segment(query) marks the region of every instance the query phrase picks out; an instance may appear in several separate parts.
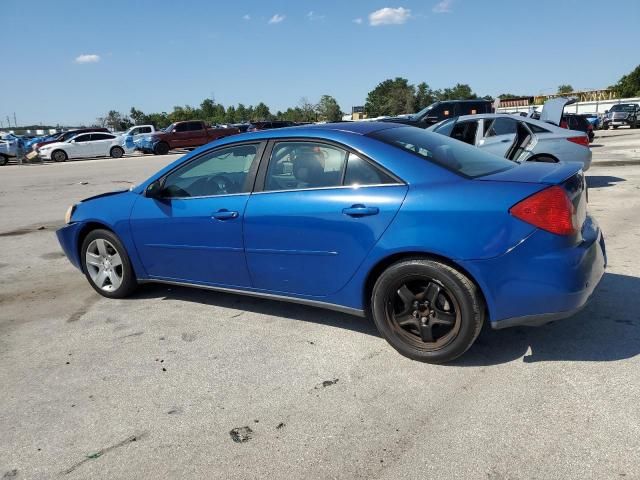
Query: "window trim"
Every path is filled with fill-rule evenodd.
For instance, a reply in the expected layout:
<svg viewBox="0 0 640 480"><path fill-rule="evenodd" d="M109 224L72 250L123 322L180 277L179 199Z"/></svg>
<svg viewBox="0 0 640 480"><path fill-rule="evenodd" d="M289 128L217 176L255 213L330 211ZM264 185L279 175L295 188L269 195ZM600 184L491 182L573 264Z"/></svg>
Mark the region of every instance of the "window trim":
<svg viewBox="0 0 640 480"><path fill-rule="evenodd" d="M257 145L256 155L245 180L243 187L243 192L228 194L187 197L167 197L163 196L158 199L162 201L169 200L191 200L209 198L217 198L244 195L250 195L255 184L255 180L258 169L262 161L267 142L263 139L247 140L235 143L217 146L201 153L186 161L177 165L169 171L150 183L160 182L162 189L164 189L166 178L181 168L185 167L207 155L220 150L242 146Z"/></svg>
<svg viewBox="0 0 640 480"><path fill-rule="evenodd" d="M253 194L276 193L293 192L315 190L340 189L358 189L370 187L408 185L405 181L372 159L360 152L348 146L336 141L321 138L305 137L282 137L280 138L270 138L264 151L254 183ZM343 185L348 163L348 154L341 176L341 184L334 186L312 187L281 190L264 190L268 168L271 161L271 157L275 144L284 142L303 143L317 143L344 150L349 154L353 154L357 156L393 179L395 183L380 184L374 185L360 185L356 187L352 185Z"/></svg>

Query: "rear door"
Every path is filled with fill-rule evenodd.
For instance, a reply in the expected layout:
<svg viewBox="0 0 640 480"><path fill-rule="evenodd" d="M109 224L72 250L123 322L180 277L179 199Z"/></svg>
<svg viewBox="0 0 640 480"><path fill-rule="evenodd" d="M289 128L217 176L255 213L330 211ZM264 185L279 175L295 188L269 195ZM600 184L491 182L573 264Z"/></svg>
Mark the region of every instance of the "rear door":
<svg viewBox="0 0 640 480"><path fill-rule="evenodd" d="M182 148L188 145L190 137L192 133L190 130L190 122L184 122L178 124L175 126L171 135L171 148Z"/></svg>
<svg viewBox="0 0 640 480"><path fill-rule="evenodd" d="M109 156L109 151L115 137L114 135L103 133L92 133L91 136L91 150L93 156Z"/></svg>
<svg viewBox="0 0 640 480"><path fill-rule="evenodd" d="M256 187L248 202L244 222L246 256L254 287L276 293L284 293L320 297L339 291L348 281L387 227L397 212L407 192L407 187L402 181L372 162L339 145L316 141L291 140L271 142L267 150L268 163L262 161Z"/></svg>
<svg viewBox="0 0 640 480"><path fill-rule="evenodd" d="M478 147L485 151L502 157L506 156L513 146L516 140L517 134L517 120L510 117L498 117L494 119L489 118L484 120L484 131L483 136L478 143Z"/></svg>

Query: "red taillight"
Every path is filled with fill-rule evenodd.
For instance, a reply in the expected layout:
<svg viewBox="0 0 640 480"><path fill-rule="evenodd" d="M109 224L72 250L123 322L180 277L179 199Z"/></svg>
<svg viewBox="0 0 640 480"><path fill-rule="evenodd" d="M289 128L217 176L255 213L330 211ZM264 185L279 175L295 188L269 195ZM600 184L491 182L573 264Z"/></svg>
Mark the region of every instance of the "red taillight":
<svg viewBox="0 0 640 480"><path fill-rule="evenodd" d="M568 141L587 147L589 146L589 141L587 136L585 135L581 135L583 136L567 137Z"/></svg>
<svg viewBox="0 0 640 480"><path fill-rule="evenodd" d="M510 213L517 218L533 225L537 227L558 235L570 235L576 233L575 218L575 209L565 191L560 186L552 186L541 191L529 197L510 208Z"/></svg>

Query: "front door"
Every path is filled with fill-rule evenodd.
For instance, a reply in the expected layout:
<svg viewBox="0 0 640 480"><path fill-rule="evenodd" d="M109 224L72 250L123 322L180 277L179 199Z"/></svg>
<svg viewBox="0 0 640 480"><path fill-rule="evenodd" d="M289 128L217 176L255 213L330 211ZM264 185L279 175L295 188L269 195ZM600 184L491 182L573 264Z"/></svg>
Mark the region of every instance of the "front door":
<svg viewBox="0 0 640 480"><path fill-rule="evenodd" d="M517 120L509 117L498 117L494 119L488 118L484 120L484 135L479 141L477 146L487 152L492 153L501 157L505 157L515 143L517 135Z"/></svg>
<svg viewBox="0 0 640 480"><path fill-rule="evenodd" d="M187 283L213 284L234 287L250 287L250 279L245 259L243 240L243 219L258 160L259 144L243 144L218 148L204 153L171 172L164 178L160 198L149 198L143 195L136 201L131 216L131 228L136 247L147 273L152 278L170 280Z"/></svg>
<svg viewBox="0 0 640 480"><path fill-rule="evenodd" d="M406 194L407 186L375 164L337 146L318 142L293 140L277 142L273 147L263 184L249 199L244 219L246 257L255 288L269 291L321 297L337 292L347 283L394 217Z"/></svg>

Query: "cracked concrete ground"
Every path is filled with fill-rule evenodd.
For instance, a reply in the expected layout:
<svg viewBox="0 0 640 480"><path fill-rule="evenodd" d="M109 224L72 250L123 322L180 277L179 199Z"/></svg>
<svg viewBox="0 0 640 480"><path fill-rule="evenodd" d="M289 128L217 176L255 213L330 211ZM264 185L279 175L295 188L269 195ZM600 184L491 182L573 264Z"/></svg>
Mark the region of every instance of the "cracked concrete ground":
<svg viewBox="0 0 640 480"><path fill-rule="evenodd" d="M0 477L25 479L225 478L538 479L640 479L640 158L640 131L620 130L596 133L593 167L589 170L590 208L606 234L610 266L592 303L576 317L543 327L483 331L476 345L460 360L447 366L422 365L402 357L382 340L369 320L298 305L168 286L147 286L131 299L109 300L99 297L61 253L53 232L68 205L87 196L136 183L176 157L149 156L0 168Z"/></svg>

